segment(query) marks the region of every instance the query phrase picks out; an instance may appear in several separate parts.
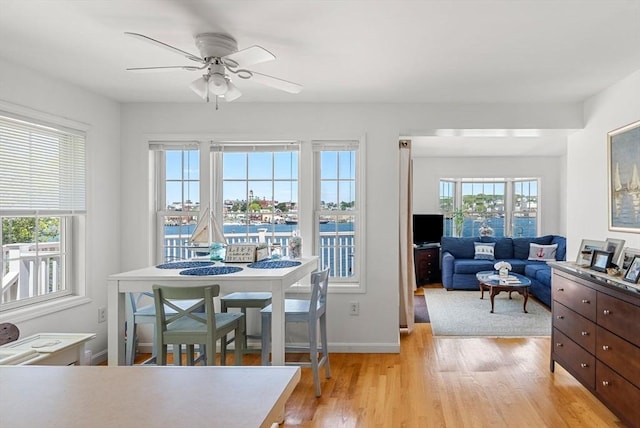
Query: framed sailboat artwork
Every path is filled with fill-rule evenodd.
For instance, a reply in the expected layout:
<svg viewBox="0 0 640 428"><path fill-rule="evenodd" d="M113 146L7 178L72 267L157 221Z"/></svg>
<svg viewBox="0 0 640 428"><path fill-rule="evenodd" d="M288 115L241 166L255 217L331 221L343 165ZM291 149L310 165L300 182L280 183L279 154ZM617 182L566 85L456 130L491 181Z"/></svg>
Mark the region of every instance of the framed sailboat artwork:
<svg viewBox="0 0 640 428"><path fill-rule="evenodd" d="M609 212L609 230L616 231L640 233L640 120L612 131L608 133Z"/></svg>

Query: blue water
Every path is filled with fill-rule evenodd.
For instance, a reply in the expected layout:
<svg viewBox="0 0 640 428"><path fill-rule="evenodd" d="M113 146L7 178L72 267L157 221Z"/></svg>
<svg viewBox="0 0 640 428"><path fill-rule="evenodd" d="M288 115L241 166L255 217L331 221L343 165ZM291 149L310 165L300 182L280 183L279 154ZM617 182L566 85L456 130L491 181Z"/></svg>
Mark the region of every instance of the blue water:
<svg viewBox="0 0 640 428"><path fill-rule="evenodd" d="M527 237L538 236L537 230L536 217L516 217L514 220L514 225L512 237ZM475 237L479 236L479 229L482 225L483 222L474 220L466 217L463 224L463 236L468 237ZM491 217L485 220L487 225L494 229L494 237L504 237L504 226L505 218ZM445 236L452 236L453 225L451 219L445 219Z"/></svg>
<svg viewBox="0 0 640 428"><path fill-rule="evenodd" d="M273 232L278 233L286 233L291 234L293 231L298 230L298 225L278 224L244 225L231 225L225 224L223 228L223 234L230 234L240 233L253 234L257 234L259 229L267 229L267 233ZM349 222L339 223L330 223L320 224L320 232L341 232L354 231L354 223ZM165 235L190 235L196 226L192 224L191 225L173 226L165 226Z"/></svg>

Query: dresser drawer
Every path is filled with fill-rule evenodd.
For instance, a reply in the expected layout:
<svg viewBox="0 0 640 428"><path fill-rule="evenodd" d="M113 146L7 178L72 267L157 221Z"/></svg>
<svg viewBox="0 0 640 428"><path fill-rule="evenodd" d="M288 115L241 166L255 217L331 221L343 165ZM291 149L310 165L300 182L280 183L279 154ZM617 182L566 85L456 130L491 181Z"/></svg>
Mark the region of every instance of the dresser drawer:
<svg viewBox="0 0 640 428"><path fill-rule="evenodd" d="M640 335L638 331L640 324L640 307L618 299L600 292L597 297L597 323L614 333L639 346L640 346Z"/></svg>
<svg viewBox="0 0 640 428"><path fill-rule="evenodd" d="M640 427L640 390L612 370L603 363L598 360L596 371L596 391L598 395L614 412L622 418L625 423L632 427Z"/></svg>
<svg viewBox="0 0 640 428"><path fill-rule="evenodd" d="M596 321L596 300L597 292L593 289L571 281L559 275L554 275L552 281L552 293L553 299L583 316L592 321Z"/></svg>
<svg viewBox="0 0 640 428"><path fill-rule="evenodd" d="M552 341L553 351L552 358L556 359L563 367L586 386L593 390L595 387L595 356L589 353L558 330L554 328Z"/></svg>
<svg viewBox="0 0 640 428"><path fill-rule="evenodd" d="M597 336L596 357L605 363L635 385L640 385L640 348L632 344L601 327L598 327Z"/></svg>
<svg viewBox="0 0 640 428"><path fill-rule="evenodd" d="M566 307L560 303L556 302L553 309L553 326L558 329L566 335L572 340L577 343L591 353L595 353L596 341L596 325L591 321Z"/></svg>

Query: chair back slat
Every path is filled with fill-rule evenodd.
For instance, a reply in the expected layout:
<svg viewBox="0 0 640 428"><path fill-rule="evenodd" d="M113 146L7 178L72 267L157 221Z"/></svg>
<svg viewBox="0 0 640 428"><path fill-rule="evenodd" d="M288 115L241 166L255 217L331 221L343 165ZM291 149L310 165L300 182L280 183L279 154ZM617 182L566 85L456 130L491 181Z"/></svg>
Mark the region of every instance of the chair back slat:
<svg viewBox="0 0 640 428"><path fill-rule="evenodd" d="M311 318L314 318L319 311L324 311L326 307L326 302L328 286L329 270L328 268L320 271L311 272L311 281L312 291L309 308Z"/></svg>
<svg viewBox="0 0 640 428"><path fill-rule="evenodd" d="M215 331L216 327L214 304L214 297L219 296L219 285L215 284L202 287L174 287L154 285L153 287L156 311L157 327L158 335L167 330L167 326L174 322L184 319L190 319L199 323L206 324L211 331ZM198 300L194 304L185 309L174 303L181 300ZM166 313L166 308L172 308L176 313L168 316Z"/></svg>

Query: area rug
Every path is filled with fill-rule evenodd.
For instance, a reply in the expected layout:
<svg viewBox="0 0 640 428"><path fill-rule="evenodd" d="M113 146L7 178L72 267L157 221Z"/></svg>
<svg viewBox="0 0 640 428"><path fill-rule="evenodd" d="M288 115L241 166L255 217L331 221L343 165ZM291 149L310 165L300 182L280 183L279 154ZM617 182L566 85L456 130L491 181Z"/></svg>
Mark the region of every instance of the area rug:
<svg viewBox="0 0 640 428"><path fill-rule="evenodd" d="M485 291L484 300L480 300L480 291L472 291L436 289L425 289L425 294L432 330L433 336L510 337L551 336L551 311L533 298L529 298L527 305L527 313L522 312L523 297L516 293L512 293L512 301L508 297L508 293L501 293L495 297L495 304L494 313L490 313L491 305L488 293Z"/></svg>
<svg viewBox="0 0 640 428"><path fill-rule="evenodd" d="M430 322L428 309L426 303L425 296L422 294L414 294L414 323L428 323Z"/></svg>

